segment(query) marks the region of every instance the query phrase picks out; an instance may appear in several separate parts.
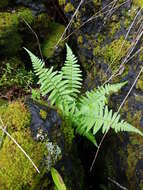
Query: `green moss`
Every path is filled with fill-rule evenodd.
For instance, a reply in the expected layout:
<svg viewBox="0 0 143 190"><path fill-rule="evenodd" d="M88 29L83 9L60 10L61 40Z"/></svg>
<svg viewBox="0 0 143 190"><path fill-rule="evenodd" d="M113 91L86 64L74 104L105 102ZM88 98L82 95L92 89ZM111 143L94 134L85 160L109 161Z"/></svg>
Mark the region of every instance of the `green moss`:
<svg viewBox="0 0 143 190"><path fill-rule="evenodd" d="M30 125L30 114L24 105L21 101L14 101L16 102L12 102L7 106L1 106L0 111L0 115L4 123L7 127L8 130L11 131L22 131L20 130L24 129Z"/></svg>
<svg viewBox="0 0 143 190"><path fill-rule="evenodd" d="M97 6L101 5L101 0L93 0L94 5Z"/></svg>
<svg viewBox="0 0 143 190"><path fill-rule="evenodd" d="M6 12L1 12L0 15L0 45L1 49L0 54L5 55L5 54L9 56L16 53L20 47L22 40L20 36L17 32L17 30L18 20L13 17L13 14Z"/></svg>
<svg viewBox="0 0 143 190"><path fill-rule="evenodd" d="M64 8L64 11L67 13L73 11L74 11L74 7L71 3L67 3Z"/></svg>
<svg viewBox="0 0 143 190"><path fill-rule="evenodd" d="M60 6L61 5L65 5L66 4L66 0L58 0Z"/></svg>
<svg viewBox="0 0 143 190"><path fill-rule="evenodd" d="M36 17L35 22L33 27L36 29L37 27L39 30L40 26L43 26L41 27L45 29L44 30L48 29L50 21L50 20L47 14L43 13L40 14Z"/></svg>
<svg viewBox="0 0 143 190"><path fill-rule="evenodd" d="M1 0L0 3L0 8L6 7L8 4L8 0Z"/></svg>
<svg viewBox="0 0 143 190"><path fill-rule="evenodd" d="M138 6L141 7L143 7L143 1L141 0L133 0L133 3Z"/></svg>
<svg viewBox="0 0 143 190"><path fill-rule="evenodd" d="M127 52L129 47L130 47L130 41L129 43L126 39L125 43L124 42L124 38L122 35L120 38L115 40L108 45L107 45L103 48L102 49L102 53L104 57L105 61L107 64L111 64L113 61L114 63L112 66L112 68L113 70L118 67L120 60L125 56ZM120 51L120 55L119 53L120 47L121 49L123 42L124 44L121 53Z"/></svg>
<svg viewBox="0 0 143 190"><path fill-rule="evenodd" d="M70 122L66 121L63 121L61 128L62 131L64 135L65 147L65 149L67 152L70 151L73 143L74 135L74 130Z"/></svg>
<svg viewBox="0 0 143 190"><path fill-rule="evenodd" d="M0 151L0 169L1 167L0 174L0 184L1 190L11 189L12 190L30 189L30 188L34 182L35 178L36 172L32 165L29 161L17 146L7 137L6 138L2 148ZM45 152L45 147L40 143L34 142L28 131L24 131L22 132L13 132L12 136L23 148L35 163L38 167L39 165L41 160L42 160L44 152Z"/></svg>
<svg viewBox="0 0 143 190"><path fill-rule="evenodd" d="M55 46L61 36L64 31L65 27L62 25L58 23L52 22L54 23L51 23L49 27L50 31L49 32L48 37L44 42L42 48L43 55L48 58L52 57L54 53L55 49ZM61 46L63 46L63 43L60 43Z"/></svg>
<svg viewBox="0 0 143 190"><path fill-rule="evenodd" d="M97 44L97 46L96 44L93 50L93 55L97 57L101 55L101 49L100 45Z"/></svg>
<svg viewBox="0 0 143 190"><path fill-rule="evenodd" d="M46 111L41 109L40 112L40 114L41 118L45 120L47 116L47 112Z"/></svg>
<svg viewBox="0 0 143 190"><path fill-rule="evenodd" d="M7 100L3 99L0 98L0 107L6 105L7 104Z"/></svg>
<svg viewBox="0 0 143 190"><path fill-rule="evenodd" d="M138 80L136 84L136 88L141 90L142 92L143 90L143 73Z"/></svg>
<svg viewBox="0 0 143 190"><path fill-rule="evenodd" d="M22 20L23 19L27 21L30 25L33 22L34 18L30 9L26 8L21 8L12 13L8 12L1 12L0 15L0 47L1 49L0 54L8 56L15 55L20 48L20 47L22 43L22 38L19 33L18 30L22 30L20 29L22 28L20 24Z"/></svg>
<svg viewBox="0 0 143 190"><path fill-rule="evenodd" d="M81 36L80 35L77 39L78 43L81 44L83 43L83 37Z"/></svg>
<svg viewBox="0 0 143 190"><path fill-rule="evenodd" d="M20 19L18 20L23 22L23 20L24 20L30 24L32 24L32 22L33 22L35 17L33 16L35 15L33 15L31 10L27 8L20 8L22 9L18 9L18 11L16 13L15 15L14 13L15 19Z"/></svg>
<svg viewBox="0 0 143 190"><path fill-rule="evenodd" d="M120 22L112 22L109 26L110 29L109 34L111 36L113 36L116 32L120 30L121 27Z"/></svg>

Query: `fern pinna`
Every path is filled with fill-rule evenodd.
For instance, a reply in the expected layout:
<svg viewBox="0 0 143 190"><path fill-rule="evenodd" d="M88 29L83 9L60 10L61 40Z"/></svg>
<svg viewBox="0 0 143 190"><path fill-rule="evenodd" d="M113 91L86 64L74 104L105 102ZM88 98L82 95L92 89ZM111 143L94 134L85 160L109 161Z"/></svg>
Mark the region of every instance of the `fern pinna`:
<svg viewBox="0 0 143 190"><path fill-rule="evenodd" d="M45 63L28 50L25 48L30 56L33 65L34 71L39 78L38 84L40 84L40 90L42 95L48 95L48 99L51 101L51 105L55 105L58 109L60 109L64 117L68 118L74 127L76 127L76 132L81 135L85 136L92 142L97 145L95 138L95 134L101 129L103 133L107 132L111 127L116 133L122 131L133 132L143 136L142 132L125 121L120 119L120 115L117 112L113 113L113 111L109 109L107 105L108 101L108 98L110 94L118 92L127 82L119 83L111 85L112 84L107 84L91 91L87 91L85 95L83 95L79 98L77 98L81 88L82 83L82 77L80 67L78 63L77 64L77 59L68 45L66 45L67 49L66 60L63 66L60 71L53 71L53 66L49 69L45 67Z"/></svg>

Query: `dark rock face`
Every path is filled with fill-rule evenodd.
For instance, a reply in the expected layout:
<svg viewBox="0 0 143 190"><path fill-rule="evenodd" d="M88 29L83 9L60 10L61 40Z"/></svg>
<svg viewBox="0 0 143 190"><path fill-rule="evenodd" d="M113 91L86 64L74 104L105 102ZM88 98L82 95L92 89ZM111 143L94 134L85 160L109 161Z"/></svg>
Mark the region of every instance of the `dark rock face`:
<svg viewBox="0 0 143 190"><path fill-rule="evenodd" d="M127 79L128 83L119 94L112 97L110 103L112 109L116 110L128 92L132 85L143 64L142 53L139 54L132 59L130 59L138 49L139 50L142 46L143 41L142 36L137 40L140 34L139 27L142 31L142 26L140 20L142 17L143 12L140 11L141 1L129 1L125 3L124 1L118 1L113 3L108 0L99 1L94 0L88 2L84 1L77 14L73 20L73 24L70 31L75 31L73 37L76 43L78 50L78 57L85 72L86 72L87 76L85 80L85 87L89 89L102 84L108 80L111 75L117 72L117 75L112 78L111 83L126 81ZM105 178L104 182L107 189L119 189L116 185L108 181L106 177L108 176L119 182L121 184L131 190L139 190L143 189L143 173L142 164L143 154L142 155L143 148L143 138L133 134L123 134L116 136L116 134L110 134L105 142L105 145L101 151L99 158L94 170L95 176L100 166L104 166L100 168L101 176L105 173ZM142 73L124 105L121 111L123 118L136 127L142 130L143 116L143 75ZM61 5L68 19L70 20L80 1L71 1L69 0L62 4ZM124 39L130 26L137 14L135 22L126 39ZM90 21L86 22L92 15L93 16ZM74 7L72 11L69 7ZM68 6L70 11L66 10ZM103 160L100 164L99 160Z"/></svg>
<svg viewBox="0 0 143 190"><path fill-rule="evenodd" d="M83 190L83 169L81 165L80 161L77 157L77 152L76 145L72 144L72 145L71 149L67 149L68 143L74 137L68 135L70 135L71 134L70 129L65 129L63 128L68 126L61 127L63 126L62 121L57 111L51 108L32 101L31 99L30 99L26 101L26 102L31 114L31 122L30 129L34 140L39 141L45 143L48 151L48 156L45 156L44 160L45 166L43 167L47 168L47 172L50 168L55 162L55 166L61 174L67 186L67 189L71 190L76 189ZM40 185L40 190L44 189L44 187ZM79 176L79 172L81 172L80 177ZM77 171L77 168L81 170ZM66 133L64 131L68 130ZM41 179L44 180L44 177ZM66 140L66 136L67 134L67 138ZM51 186L47 186L47 188L49 187Z"/></svg>
<svg viewBox="0 0 143 190"><path fill-rule="evenodd" d="M31 113L31 126L30 126L33 137L36 140L44 140L44 136L46 137L51 130L51 128L55 127L59 127L61 124L61 120L57 112L53 109L48 108L45 106L39 105L30 101L28 104L29 109ZM40 114L41 109L42 110L44 110L45 114L46 114L44 119L42 119L42 114Z"/></svg>

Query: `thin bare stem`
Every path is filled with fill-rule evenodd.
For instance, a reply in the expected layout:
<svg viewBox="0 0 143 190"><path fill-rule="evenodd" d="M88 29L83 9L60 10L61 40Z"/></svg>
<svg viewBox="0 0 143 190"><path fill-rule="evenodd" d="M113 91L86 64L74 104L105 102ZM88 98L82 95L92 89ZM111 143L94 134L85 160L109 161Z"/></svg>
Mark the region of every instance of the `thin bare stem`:
<svg viewBox="0 0 143 190"><path fill-rule="evenodd" d="M63 38L63 37L72 23L74 18L77 14L79 9L83 3L84 1L85 0L81 0L79 4L71 18L71 19L68 24L60 38L56 44L55 47L56 48Z"/></svg>
<svg viewBox="0 0 143 190"><path fill-rule="evenodd" d="M37 34L36 33L28 23L23 17L22 19L31 31L35 36L37 41L38 47L40 54L42 60L44 61L44 58L43 57L41 48L39 39Z"/></svg>
<svg viewBox="0 0 143 190"><path fill-rule="evenodd" d="M118 112L119 112L127 99L132 90L139 78L143 70L143 65L135 80L131 87L126 96L122 102L118 110Z"/></svg>
<svg viewBox="0 0 143 190"><path fill-rule="evenodd" d="M102 13L102 15L108 13L112 10L114 10L114 11L118 9L120 7L127 3L127 2L131 0L128 0L119 5L115 6L115 7L103 12L102 11L114 3L114 1L110 2L109 4L104 7L99 11L92 16L84 22L76 29L72 32L66 37L62 40L61 39L62 42L66 40L72 35L76 32L86 24L91 21L101 16Z"/></svg>
<svg viewBox="0 0 143 190"><path fill-rule="evenodd" d="M128 190L128 189L120 184L116 181L109 177L108 176L108 180L114 184L118 187L123 190Z"/></svg>

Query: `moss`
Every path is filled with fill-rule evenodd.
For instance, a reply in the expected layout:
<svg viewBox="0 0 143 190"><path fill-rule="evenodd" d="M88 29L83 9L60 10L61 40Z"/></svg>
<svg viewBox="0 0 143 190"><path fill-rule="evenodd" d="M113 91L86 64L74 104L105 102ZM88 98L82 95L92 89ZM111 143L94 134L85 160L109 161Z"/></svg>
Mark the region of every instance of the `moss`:
<svg viewBox="0 0 143 190"><path fill-rule="evenodd" d="M119 63L120 60L125 56L127 52L129 47L130 47L130 41L129 43L126 39L125 43L124 43L124 38L122 35L120 38L115 40L108 45L107 45L103 48L102 49L102 53L104 57L104 59L107 64L112 64L110 63L114 62L114 66L113 64L112 67L113 70L118 67ZM119 53L120 47L121 49L123 42L124 45L120 54Z"/></svg>
<svg viewBox="0 0 143 190"><path fill-rule="evenodd" d="M141 7L143 7L143 1L141 0L133 0L133 3L138 6Z"/></svg>
<svg viewBox="0 0 143 190"><path fill-rule="evenodd" d="M46 111L41 109L40 111L40 115L43 120L45 120L47 116L47 112Z"/></svg>
<svg viewBox="0 0 143 190"><path fill-rule="evenodd" d="M101 0L93 0L94 5L97 6L101 5Z"/></svg>
<svg viewBox="0 0 143 190"><path fill-rule="evenodd" d="M50 29L48 37L44 42L42 48L43 55L48 58L52 57L54 53L55 49L55 46L61 36L64 31L65 27L62 25L58 23L57 23L54 22L50 24L49 29ZM60 43L61 46L63 46L63 43Z"/></svg>
<svg viewBox="0 0 143 190"><path fill-rule="evenodd" d="M30 9L26 8L19 8L21 9L17 9L15 12L9 13L11 12L1 12L0 15L0 54L8 56L15 55L20 48L20 47L22 43L22 38L19 33L18 30L20 30L23 28L20 26L21 20L23 23L22 19L24 19L30 24L33 22L34 18Z"/></svg>
<svg viewBox="0 0 143 190"><path fill-rule="evenodd" d="M73 143L74 135L74 130L71 124L69 124L71 123L67 121L63 121L61 128L62 131L64 135L65 147L65 149L68 153L70 151Z"/></svg>
<svg viewBox="0 0 143 190"><path fill-rule="evenodd" d="M67 3L64 8L64 11L67 13L73 11L74 11L74 7L71 3Z"/></svg>
<svg viewBox="0 0 143 190"><path fill-rule="evenodd" d="M99 44L95 45L95 46L93 50L93 55L97 57L101 55L101 48Z"/></svg>
<svg viewBox="0 0 143 190"><path fill-rule="evenodd" d="M8 106L1 106L0 112L0 116L1 116L4 123L7 127L8 130L11 131L22 131L20 130L24 129L29 126L30 122L30 114L24 105L21 101L15 101L10 103L9 102Z"/></svg>
<svg viewBox="0 0 143 190"><path fill-rule="evenodd" d="M30 189L30 188L34 182L35 178L36 172L32 165L22 152L19 149L7 136L0 152L0 166L1 170L0 171L0 182L1 190L6 190L10 189L13 190ZM38 167L40 165L40 161L42 160L44 152L45 152L45 147L40 143L34 142L28 131L24 131L22 132L13 132L12 136L23 148L35 163Z"/></svg>
<svg viewBox="0 0 143 190"><path fill-rule="evenodd" d="M127 149L128 153L127 162L127 167L126 174L127 178L130 183L131 184L129 188L130 190L134 190L135 188L136 179L135 181L134 178L133 174L135 174L136 166L138 160L138 156L135 151L134 147L132 145L128 145Z"/></svg>
<svg viewBox="0 0 143 190"><path fill-rule="evenodd" d="M0 8L6 7L8 4L8 0L1 0L0 3Z"/></svg>
<svg viewBox="0 0 143 190"><path fill-rule="evenodd" d="M66 4L66 0L58 0L59 4L60 6L61 4L61 6Z"/></svg>
<svg viewBox="0 0 143 190"><path fill-rule="evenodd" d="M27 8L20 8L22 9L17 9L19 10L15 13L17 14L14 14L15 19L20 19L18 20L24 22L21 20L26 20L24 21L28 22L28 24L32 24L32 22L33 22L35 17L33 16L35 15L33 15L31 10Z"/></svg>
<svg viewBox="0 0 143 190"><path fill-rule="evenodd" d="M6 105L7 104L7 100L3 99L0 98L0 107Z"/></svg>
<svg viewBox="0 0 143 190"><path fill-rule="evenodd" d="M43 27L41 28L48 29L49 25L50 21L49 23L50 20L47 14L43 13L40 14L36 17L35 22L33 27L36 29L37 27L39 30L39 27L41 31L40 25L41 26Z"/></svg>
<svg viewBox="0 0 143 190"><path fill-rule="evenodd" d="M127 17L124 21L124 24L125 28L128 28L131 22Z"/></svg>
<svg viewBox="0 0 143 190"><path fill-rule="evenodd" d="M142 92L143 90L143 73L138 80L136 84L136 88L141 90Z"/></svg>
<svg viewBox="0 0 143 190"><path fill-rule="evenodd" d="M110 36L114 36L116 32L120 30L121 27L120 22L112 22L109 26L110 29L109 34Z"/></svg>
<svg viewBox="0 0 143 190"><path fill-rule="evenodd" d="M80 35L77 39L78 43L81 44L83 43L83 37L81 36Z"/></svg>

